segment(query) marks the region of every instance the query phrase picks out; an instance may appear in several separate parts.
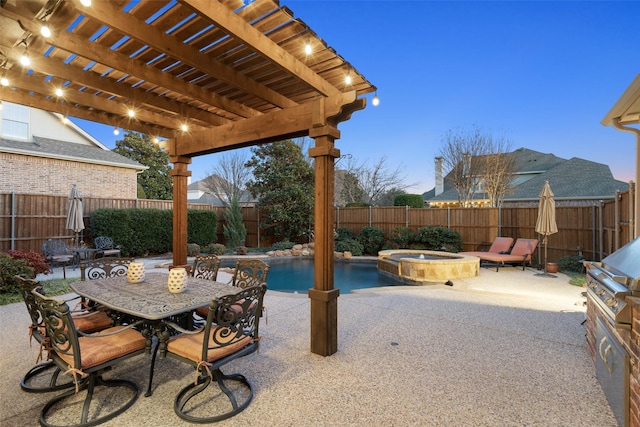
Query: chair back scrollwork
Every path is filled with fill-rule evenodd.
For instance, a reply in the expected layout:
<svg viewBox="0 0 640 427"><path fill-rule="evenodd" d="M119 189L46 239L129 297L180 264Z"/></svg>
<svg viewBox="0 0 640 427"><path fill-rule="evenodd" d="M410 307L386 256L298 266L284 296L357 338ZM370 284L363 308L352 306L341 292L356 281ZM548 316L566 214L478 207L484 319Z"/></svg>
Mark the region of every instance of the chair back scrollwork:
<svg viewBox="0 0 640 427"><path fill-rule="evenodd" d="M213 255L204 255L202 256L197 256L195 257L191 274L195 278L200 278L213 281L216 281L219 267L220 265L220 260L217 256Z"/></svg>
<svg viewBox="0 0 640 427"><path fill-rule="evenodd" d="M250 259L246 260L238 260L232 279L232 285L241 288L245 288L262 284L267 282L267 278L269 270L269 265L258 259Z"/></svg>

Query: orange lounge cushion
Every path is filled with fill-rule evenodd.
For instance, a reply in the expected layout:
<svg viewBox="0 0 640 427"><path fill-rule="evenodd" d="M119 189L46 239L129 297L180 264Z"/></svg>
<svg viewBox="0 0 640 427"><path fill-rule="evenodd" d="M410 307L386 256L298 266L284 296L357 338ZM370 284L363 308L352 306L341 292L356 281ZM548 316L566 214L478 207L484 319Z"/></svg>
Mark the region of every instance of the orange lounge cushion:
<svg viewBox="0 0 640 427"><path fill-rule="evenodd" d="M167 343L167 351L195 362L201 361L203 347L204 331L197 334L183 334L169 339ZM229 355L241 349L252 341L252 337L246 335L229 345L221 346L210 337L207 358L207 362L213 362ZM211 336L215 334L216 331L212 329Z"/></svg>
<svg viewBox="0 0 640 427"><path fill-rule="evenodd" d="M75 325L77 329L85 333L90 333L101 330L111 327L112 323L112 320L105 312L98 311L89 313L75 316L73 316L74 325Z"/></svg>
<svg viewBox="0 0 640 427"><path fill-rule="evenodd" d="M100 335L118 331L126 327L120 326L116 326L104 330L94 336L88 337L81 336L78 339L80 346L82 365L80 369L87 369L145 348L146 340L141 333L133 329L126 329L116 334L105 336ZM59 353L59 356L71 366L74 366L73 355Z"/></svg>

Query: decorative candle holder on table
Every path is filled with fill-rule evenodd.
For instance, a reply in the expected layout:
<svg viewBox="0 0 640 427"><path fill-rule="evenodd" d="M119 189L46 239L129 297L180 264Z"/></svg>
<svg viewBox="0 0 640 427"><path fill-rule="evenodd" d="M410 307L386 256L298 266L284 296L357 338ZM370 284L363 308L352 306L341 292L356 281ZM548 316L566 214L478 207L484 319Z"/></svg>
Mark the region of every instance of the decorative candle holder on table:
<svg viewBox="0 0 640 427"><path fill-rule="evenodd" d="M143 262L131 262L128 267L127 272L127 278L129 283L139 283L143 281L145 277L145 270Z"/></svg>
<svg viewBox="0 0 640 427"><path fill-rule="evenodd" d="M187 274L186 269L181 267L172 268L169 272L168 285L169 292L174 293L179 293L183 292L186 286Z"/></svg>

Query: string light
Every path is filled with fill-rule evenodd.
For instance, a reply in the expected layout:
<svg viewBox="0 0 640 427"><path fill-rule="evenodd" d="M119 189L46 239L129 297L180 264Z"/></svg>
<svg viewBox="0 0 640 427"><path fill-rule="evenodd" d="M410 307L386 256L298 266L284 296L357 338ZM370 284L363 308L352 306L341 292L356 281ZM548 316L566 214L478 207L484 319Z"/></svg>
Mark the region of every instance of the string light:
<svg viewBox="0 0 640 427"><path fill-rule="evenodd" d="M25 66L29 66L30 64L30 59L28 53L28 49L26 43L25 41L25 49L23 54L20 58L19 60L22 65Z"/></svg>
<svg viewBox="0 0 640 427"><path fill-rule="evenodd" d="M134 118L136 114L134 110L133 109L129 109L127 113L130 118Z"/></svg>
<svg viewBox="0 0 640 427"><path fill-rule="evenodd" d="M113 131L113 134L117 136L120 133L118 127L115 127Z"/></svg>
<svg viewBox="0 0 640 427"><path fill-rule="evenodd" d="M0 85L5 86L3 87L9 86L9 80L3 75L0 79Z"/></svg>
<svg viewBox="0 0 640 427"><path fill-rule="evenodd" d="M91 5L91 0L80 0L80 2L83 6L88 7L92 6Z"/></svg>
<svg viewBox="0 0 640 427"><path fill-rule="evenodd" d="M56 96L61 97L63 96L63 90L60 88L56 88L55 92Z"/></svg>
<svg viewBox="0 0 640 427"><path fill-rule="evenodd" d="M350 72L346 75L345 80L345 82L347 85L351 85L352 81L352 79L350 73Z"/></svg>
<svg viewBox="0 0 640 427"><path fill-rule="evenodd" d="M51 37L51 31L46 22L43 22L43 23L40 29L40 32L43 37L47 38Z"/></svg>
<svg viewBox="0 0 640 427"><path fill-rule="evenodd" d="M312 46L309 39L307 37L307 39L304 50L306 55L311 55L313 51Z"/></svg>
<svg viewBox="0 0 640 427"><path fill-rule="evenodd" d="M65 126L66 125L69 123L69 120L66 115L62 117L62 122Z"/></svg>
<svg viewBox="0 0 640 427"><path fill-rule="evenodd" d="M181 127L182 132L187 132L188 130L188 125L186 123L182 123L184 124L181 124L180 129Z"/></svg>
<svg viewBox="0 0 640 427"><path fill-rule="evenodd" d="M372 105L374 106L378 106L380 102L376 91L374 96L372 100Z"/></svg>

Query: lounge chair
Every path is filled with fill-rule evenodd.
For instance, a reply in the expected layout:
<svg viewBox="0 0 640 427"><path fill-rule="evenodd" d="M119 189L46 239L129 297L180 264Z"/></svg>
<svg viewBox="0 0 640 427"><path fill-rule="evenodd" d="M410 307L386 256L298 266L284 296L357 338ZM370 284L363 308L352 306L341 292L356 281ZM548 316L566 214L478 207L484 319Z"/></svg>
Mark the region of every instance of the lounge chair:
<svg viewBox="0 0 640 427"><path fill-rule="evenodd" d="M498 271L500 266L504 266L506 264L517 264L521 263L524 271L526 265L531 263L532 255L536 248L538 243L537 239L528 239L518 238L510 252L511 253L505 254L486 252L477 252L473 254L482 260L496 263L496 271Z"/></svg>
<svg viewBox="0 0 640 427"><path fill-rule="evenodd" d="M504 254L509 253L509 249L511 248L514 239L510 237L496 237L494 241L488 250L489 251L479 251L461 252L461 254L475 256L481 257L479 256L482 254L492 253L497 254Z"/></svg>

